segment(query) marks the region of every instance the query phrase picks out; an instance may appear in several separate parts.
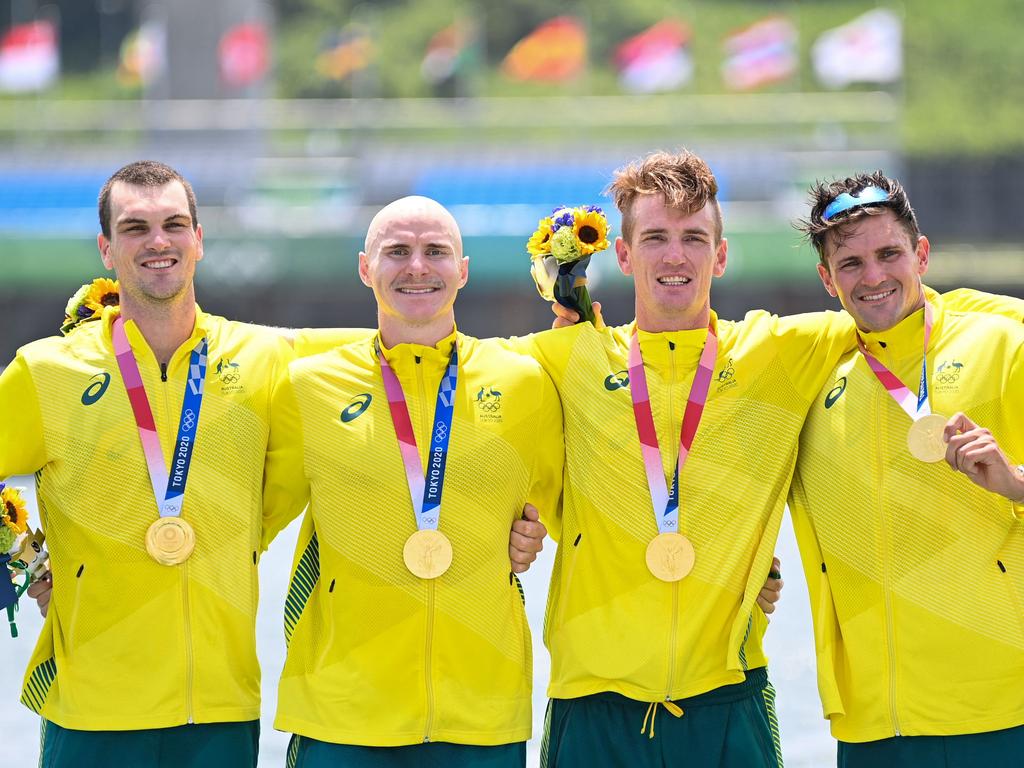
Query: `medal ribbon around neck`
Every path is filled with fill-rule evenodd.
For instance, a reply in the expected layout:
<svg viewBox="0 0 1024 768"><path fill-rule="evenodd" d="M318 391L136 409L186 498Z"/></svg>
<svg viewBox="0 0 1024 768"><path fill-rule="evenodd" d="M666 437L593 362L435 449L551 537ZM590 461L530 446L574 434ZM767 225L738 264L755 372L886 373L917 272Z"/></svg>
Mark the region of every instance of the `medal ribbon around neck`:
<svg viewBox="0 0 1024 768"><path fill-rule="evenodd" d="M652 411L637 330L632 334L628 366L634 414L654 512L659 533L678 533L679 479L699 426L710 388L718 347L718 340L712 321L709 325L705 343L688 397L681 428L680 447L671 489L667 488Z"/></svg>
<svg viewBox="0 0 1024 768"><path fill-rule="evenodd" d="M454 342L448 365L438 389L428 460L428 470L425 475L421 462L406 400L400 381L387 361L380 347L379 340L375 340L375 350L380 361L385 390L394 427L404 464L418 530L436 530L439 525L441 497L444 483L447 454L452 427L458 370L458 346Z"/></svg>
<svg viewBox="0 0 1024 768"><path fill-rule="evenodd" d="M927 350L934 321L934 311L930 303L925 299L924 310L924 347L918 392L916 396L905 384L882 363L868 351L859 333L857 335L858 345L870 368L891 396L908 415L915 422L931 414L927 375Z"/></svg>
<svg viewBox="0 0 1024 768"><path fill-rule="evenodd" d="M191 352L189 370L179 422L175 452L172 457L172 472L167 469L150 405L142 381L140 372L125 331L123 318L117 317L112 325L113 339L116 358L137 426L160 517L179 517L195 444L204 390L208 345L204 336Z"/></svg>

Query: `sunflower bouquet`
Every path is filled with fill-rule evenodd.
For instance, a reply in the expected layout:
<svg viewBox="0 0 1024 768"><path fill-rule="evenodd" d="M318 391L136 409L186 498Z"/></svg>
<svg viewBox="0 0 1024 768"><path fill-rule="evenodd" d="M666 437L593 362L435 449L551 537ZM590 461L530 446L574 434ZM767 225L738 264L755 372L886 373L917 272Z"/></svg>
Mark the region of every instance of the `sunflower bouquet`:
<svg viewBox="0 0 1024 768"><path fill-rule="evenodd" d="M601 208L594 206L556 208L550 216L541 219L536 230L527 243L527 249L532 258L531 273L541 296L549 301L555 301L579 313L581 320L593 322L595 318L587 285L586 271L592 254L609 248L608 234L609 228L607 219Z"/></svg>
<svg viewBox="0 0 1024 768"><path fill-rule="evenodd" d="M22 489L0 483L0 609L6 609L12 637L18 637L14 616L18 601L31 583L42 577L46 570L47 554L43 546L44 537L40 531L33 531L28 525L28 512Z"/></svg>
<svg viewBox="0 0 1024 768"><path fill-rule="evenodd" d="M98 278L89 283L83 285L69 300L65 310L65 319L60 329L62 334L66 335L79 326L87 322L99 319L105 306L119 306L119 282L104 278Z"/></svg>

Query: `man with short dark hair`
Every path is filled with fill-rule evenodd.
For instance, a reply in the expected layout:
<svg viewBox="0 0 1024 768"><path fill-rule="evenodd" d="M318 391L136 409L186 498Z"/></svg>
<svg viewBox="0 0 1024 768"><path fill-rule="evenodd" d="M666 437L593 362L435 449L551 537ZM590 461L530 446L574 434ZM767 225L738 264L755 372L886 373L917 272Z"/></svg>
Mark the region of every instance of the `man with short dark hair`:
<svg viewBox="0 0 1024 768"><path fill-rule="evenodd" d="M802 227L821 258L817 269L826 288L856 320L859 345L830 367L803 429L790 503L808 581L817 642L819 687L825 714L838 741L839 768L917 766L964 768L1018 763L1024 747L1024 465L1024 328L1007 318L959 311L921 282L929 264L930 248L900 183L876 171L811 188L811 214Z"/></svg>
<svg viewBox="0 0 1024 768"><path fill-rule="evenodd" d="M196 306L193 277L203 253L203 235L189 184L170 167L147 160L121 168L104 186L99 205L102 232L96 240L104 267L117 273L121 305L104 307L100 320L85 323L64 336L27 344L0 376L0 476L35 473L54 580L47 618L27 672L22 702L44 718L41 764L49 766L100 766L114 761L143 766L256 765L259 730L259 671L253 643L263 502L260 487L268 436L270 382L291 357L286 342L275 333L206 314ZM236 372L230 383L218 371Z"/></svg>

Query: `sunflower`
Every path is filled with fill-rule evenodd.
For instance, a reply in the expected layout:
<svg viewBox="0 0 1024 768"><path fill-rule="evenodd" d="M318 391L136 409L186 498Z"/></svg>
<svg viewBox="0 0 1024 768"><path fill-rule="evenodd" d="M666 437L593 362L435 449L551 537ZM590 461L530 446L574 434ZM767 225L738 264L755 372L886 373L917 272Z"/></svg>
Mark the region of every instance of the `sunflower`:
<svg viewBox="0 0 1024 768"><path fill-rule="evenodd" d="M609 230L608 223L602 211L592 206L584 208L578 208L574 211L573 228L575 236L579 243L580 253L585 256L607 249L609 245L607 235Z"/></svg>
<svg viewBox="0 0 1024 768"><path fill-rule="evenodd" d="M92 283L88 290L86 301L101 308L107 306L117 306L119 303L119 284L115 281L105 278L97 278Z"/></svg>
<svg viewBox="0 0 1024 768"><path fill-rule="evenodd" d="M551 217L547 217L540 220L537 230L530 238L527 244L527 249L530 254L534 256L551 253L551 247L550 242L553 232L553 221Z"/></svg>
<svg viewBox="0 0 1024 768"><path fill-rule="evenodd" d="M17 534L24 533L27 527L27 520L28 516L26 503L18 489L7 486L0 490L0 519L5 527Z"/></svg>
<svg viewBox="0 0 1024 768"><path fill-rule="evenodd" d="M85 322L100 318L105 306L117 306L119 302L119 282L104 278L98 278L83 286L71 297L66 307L64 322L60 329L62 333L66 335L72 330Z"/></svg>

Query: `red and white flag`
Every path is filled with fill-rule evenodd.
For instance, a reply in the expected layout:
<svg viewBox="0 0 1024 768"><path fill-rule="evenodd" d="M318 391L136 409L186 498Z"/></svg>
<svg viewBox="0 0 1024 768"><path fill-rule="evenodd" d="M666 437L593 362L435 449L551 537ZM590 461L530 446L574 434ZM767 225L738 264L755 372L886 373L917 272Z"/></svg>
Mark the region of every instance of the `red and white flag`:
<svg viewBox="0 0 1024 768"><path fill-rule="evenodd" d="M693 76L693 64L689 49L690 31L685 23L669 19L658 22L646 30L622 42L616 49L614 58L622 86L628 90L641 93L649 93L674 90L687 84Z"/></svg>
<svg viewBox="0 0 1024 768"><path fill-rule="evenodd" d="M57 31L54 22L43 20L12 26L0 40L0 90L12 92L25 92L42 90L54 83L59 75L59 57Z"/></svg>

